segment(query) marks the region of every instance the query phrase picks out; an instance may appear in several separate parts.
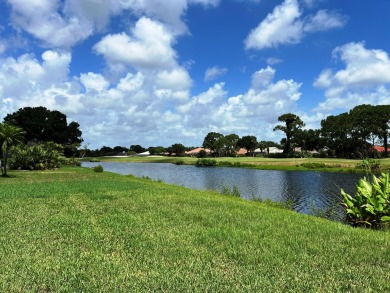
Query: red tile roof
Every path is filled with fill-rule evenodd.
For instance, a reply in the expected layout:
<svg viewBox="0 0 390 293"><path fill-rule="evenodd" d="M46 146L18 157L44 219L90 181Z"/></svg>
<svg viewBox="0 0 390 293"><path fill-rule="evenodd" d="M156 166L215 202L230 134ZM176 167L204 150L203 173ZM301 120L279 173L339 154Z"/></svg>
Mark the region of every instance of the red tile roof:
<svg viewBox="0 0 390 293"><path fill-rule="evenodd" d="M386 149L382 146L373 146L373 149L379 152L384 152L385 150ZM388 152L390 152L390 148L388 148Z"/></svg>

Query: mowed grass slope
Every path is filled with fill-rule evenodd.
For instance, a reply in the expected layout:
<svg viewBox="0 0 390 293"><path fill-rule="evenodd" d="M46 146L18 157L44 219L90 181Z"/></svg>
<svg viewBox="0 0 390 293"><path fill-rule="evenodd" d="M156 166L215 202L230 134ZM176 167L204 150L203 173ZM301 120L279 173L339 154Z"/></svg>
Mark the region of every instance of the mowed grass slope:
<svg viewBox="0 0 390 293"><path fill-rule="evenodd" d="M65 168L57 171L39 172L11 172L12 178L0 178L0 292L143 292L151 291L174 292L241 292L390 292L390 233L353 228L340 224L232 197L220 195L211 191L196 191L153 181L108 173L94 173L91 169L75 168Z"/></svg>

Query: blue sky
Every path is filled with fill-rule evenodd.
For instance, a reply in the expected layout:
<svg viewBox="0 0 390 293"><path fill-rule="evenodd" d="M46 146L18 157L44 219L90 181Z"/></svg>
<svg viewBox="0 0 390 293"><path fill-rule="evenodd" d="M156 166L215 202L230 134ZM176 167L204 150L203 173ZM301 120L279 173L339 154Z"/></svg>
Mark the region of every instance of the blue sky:
<svg viewBox="0 0 390 293"><path fill-rule="evenodd" d="M388 17L390 1L384 0L236 0L1 0L0 8L0 119L22 107L31 106L42 106L65 113L70 121L80 122L84 140L89 148L124 146L139 144L145 147L181 143L187 146L200 146L207 133L213 131L225 134L254 135L260 140L279 141L284 134L272 131L279 115L291 112L300 116L309 128L319 128L320 121L327 116L347 111L359 104L390 104L390 21Z"/></svg>

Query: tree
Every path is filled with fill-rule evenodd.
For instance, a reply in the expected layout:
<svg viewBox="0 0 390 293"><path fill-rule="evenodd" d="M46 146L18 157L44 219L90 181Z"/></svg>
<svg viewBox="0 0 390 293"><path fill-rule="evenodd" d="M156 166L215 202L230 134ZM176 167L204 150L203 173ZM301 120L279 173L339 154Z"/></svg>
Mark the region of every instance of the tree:
<svg viewBox="0 0 390 293"><path fill-rule="evenodd" d="M131 145L129 150L136 153L142 153L146 151L146 149L139 145Z"/></svg>
<svg viewBox="0 0 390 293"><path fill-rule="evenodd" d="M248 153L254 155L254 152L257 147L257 138L254 136L244 136L238 141L238 145L246 149Z"/></svg>
<svg viewBox="0 0 390 293"><path fill-rule="evenodd" d="M234 155L239 149L238 142L240 138L237 134L230 134L225 136L225 143L226 155Z"/></svg>
<svg viewBox="0 0 390 293"><path fill-rule="evenodd" d="M309 129L307 130L301 130L297 132L294 141L297 145L298 146L302 148L302 150L317 150L317 151L324 147L324 141L321 137L321 131L318 129L312 130L314 129Z"/></svg>
<svg viewBox="0 0 390 293"><path fill-rule="evenodd" d="M25 139L29 141L46 142L51 141L65 146L75 144L80 145L83 140L81 137L82 133L79 128L79 124L76 122L71 122L68 126L66 115L58 111L51 111L44 107L24 107L26 108L21 108L17 111L11 114L9 114L4 118L4 122L15 126L19 127L26 132Z"/></svg>
<svg viewBox="0 0 390 293"><path fill-rule="evenodd" d="M279 130L283 131L286 135L286 139L285 140L283 153L288 156L292 153L291 141L295 136L300 129L305 126L305 124L301 119L300 117L296 115L291 113L287 113L282 115L278 117L278 121L283 122L286 124L284 125L277 125L274 129L274 131Z"/></svg>
<svg viewBox="0 0 390 293"><path fill-rule="evenodd" d="M351 121L350 128L350 136L353 141L354 145L354 153L361 154L359 155L363 157L367 157L369 153L371 148L369 142L375 143L375 138L379 137L377 129L379 127L375 111L375 107L370 105L359 105L352 109L349 113L349 120Z"/></svg>
<svg viewBox="0 0 390 293"><path fill-rule="evenodd" d="M170 151L176 155L176 156L180 156L183 155L186 149L184 145L179 143L175 143L177 144L173 144L170 148Z"/></svg>
<svg viewBox="0 0 390 293"><path fill-rule="evenodd" d="M374 133L378 135L379 138L383 140L384 152L384 157L387 158L389 154L388 153L388 142L390 126L390 105L377 105L379 106L375 106L375 114L374 118L376 126Z"/></svg>
<svg viewBox="0 0 390 293"><path fill-rule="evenodd" d="M2 161L2 176L4 177L8 176L7 173L7 161L11 147L19 143L23 142L24 137L25 133L20 127L18 127L4 123L3 123L1 124L0 125L0 137L2 156L3 160Z"/></svg>
<svg viewBox="0 0 390 293"><path fill-rule="evenodd" d="M351 156L354 151L350 148L353 144L350 133L351 126L351 122L348 113L343 113L336 116L331 115L321 121L321 133L325 141L326 146L333 152L335 156L340 157L344 157Z"/></svg>
<svg viewBox="0 0 390 293"><path fill-rule="evenodd" d="M211 153L215 156L215 154L219 152L219 148L221 147L221 141L220 139L224 137L222 134L214 132L209 132L204 139L203 144L203 148L207 148L210 149Z"/></svg>
<svg viewBox="0 0 390 293"><path fill-rule="evenodd" d="M149 151L151 155L158 155L163 154L166 150L165 148L161 146L156 146L158 147L149 147L148 150Z"/></svg>

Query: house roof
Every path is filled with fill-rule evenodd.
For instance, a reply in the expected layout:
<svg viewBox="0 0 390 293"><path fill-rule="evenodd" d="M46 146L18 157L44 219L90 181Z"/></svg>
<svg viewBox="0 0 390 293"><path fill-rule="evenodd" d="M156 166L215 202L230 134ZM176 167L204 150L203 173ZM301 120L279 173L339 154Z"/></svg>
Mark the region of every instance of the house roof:
<svg viewBox="0 0 390 293"><path fill-rule="evenodd" d="M385 148L382 146L373 146L373 149L379 152L384 152L385 150ZM390 152L390 148L386 149L388 150L388 152Z"/></svg>
<svg viewBox="0 0 390 293"><path fill-rule="evenodd" d="M192 154L196 154L200 152L202 150L206 151L206 153L210 153L210 150L208 149L202 148L201 147L197 148L193 149L194 150L186 151L185 153L190 155Z"/></svg>
<svg viewBox="0 0 390 293"><path fill-rule="evenodd" d="M247 152L248 151L244 148L240 148L236 153L238 155L245 155Z"/></svg>

